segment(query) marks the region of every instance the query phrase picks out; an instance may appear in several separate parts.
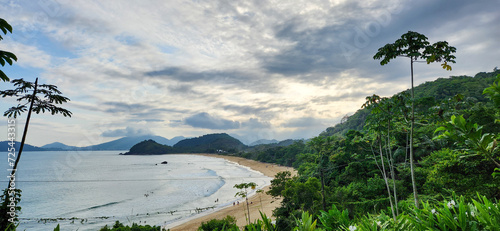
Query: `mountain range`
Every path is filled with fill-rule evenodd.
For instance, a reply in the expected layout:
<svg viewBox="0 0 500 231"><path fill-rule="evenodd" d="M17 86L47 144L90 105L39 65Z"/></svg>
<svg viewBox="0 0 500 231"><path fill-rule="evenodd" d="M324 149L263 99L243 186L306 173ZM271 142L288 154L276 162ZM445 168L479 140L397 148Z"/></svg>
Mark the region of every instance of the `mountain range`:
<svg viewBox="0 0 500 231"><path fill-rule="evenodd" d="M128 150L138 143L147 140L152 140L161 145L166 145L183 150L187 152L197 152L218 149L229 149L233 148L239 150L248 148L258 150L264 147L282 146L286 146L294 142L293 140L287 140L279 142L275 140L258 140L247 146L233 136L223 133L221 134L212 134L194 138L187 138L180 136L169 139L159 136L147 136L125 137L112 141L100 144L83 147L78 147L70 146L57 142L38 147L27 144L23 149L27 151L53 151L76 150ZM450 97L457 97L476 102L485 102L488 100L481 93L484 88L489 86L494 80L496 75L500 74L500 69L493 72L480 72L473 77L469 76L452 76L449 78L441 78L421 84L415 88L415 94L416 98L431 98L435 100L441 100ZM365 119L370 112L365 109L361 109L340 123L326 129L320 136L343 135L349 130L361 130L365 123ZM9 146L9 141L4 141L0 143L0 152L7 151Z"/></svg>
<svg viewBox="0 0 500 231"><path fill-rule="evenodd" d="M51 143L40 147L33 146L25 143L24 151L61 151L84 150L128 150L134 145L142 141L147 140L153 140L160 144L172 146L178 142L186 138L182 136L178 136L171 139L169 139L159 136L147 135L142 136L126 137L111 141L99 144L82 147L71 146L58 142ZM8 150L9 142L7 141L2 141L0 144L0 151ZM16 151L19 147L19 142L16 142Z"/></svg>
<svg viewBox="0 0 500 231"><path fill-rule="evenodd" d="M169 139L159 136L147 135L143 136L125 137L115 140L95 145L81 147L71 146L58 142L51 143L40 147L32 146L34 145L25 144L24 151L70 151L81 150L85 151L90 150L100 151L115 150L130 150L134 145L142 142L151 140L160 145L173 147L178 153L212 152L223 151L233 151L245 149L249 147L256 147L266 145L278 144L280 142L276 140L259 140L254 142L247 146L237 139L225 133L218 134L209 134L194 138L188 138L181 136L179 136ZM4 150L7 151L9 146L9 141L2 141L0 144L0 152ZM20 143L16 142L15 146L18 151Z"/></svg>

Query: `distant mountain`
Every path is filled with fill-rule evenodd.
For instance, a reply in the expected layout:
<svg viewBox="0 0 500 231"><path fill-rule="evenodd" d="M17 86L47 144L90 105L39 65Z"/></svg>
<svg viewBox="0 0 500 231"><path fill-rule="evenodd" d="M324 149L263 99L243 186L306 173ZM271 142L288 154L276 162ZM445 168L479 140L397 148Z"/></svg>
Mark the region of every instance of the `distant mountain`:
<svg viewBox="0 0 500 231"><path fill-rule="evenodd" d="M149 140L145 140L136 144L131 147L130 151L124 154L125 155L152 155L165 154L176 153L176 152L173 147L166 145L160 144L151 139Z"/></svg>
<svg viewBox="0 0 500 231"><path fill-rule="evenodd" d="M239 140L232 137L225 133L221 133L219 134L210 134L202 136L195 138L185 139L180 141L176 144L173 147L179 151L186 153L205 153L228 152L236 152L247 147Z"/></svg>
<svg viewBox="0 0 500 231"><path fill-rule="evenodd" d="M24 147L24 151L59 151L82 150L129 150L133 145L145 140L152 140L158 143L171 146L175 145L179 141L186 138L182 136L175 137L170 140L160 136L146 135L145 136L129 137L125 137L115 140L95 145L88 146L82 147L71 146L64 144L60 142L56 142L44 145L42 147L38 147L27 144L26 143ZM0 152L7 151L8 145L8 141L2 141L0 144ZM19 142L16 142L16 150L18 150Z"/></svg>
<svg viewBox="0 0 500 231"><path fill-rule="evenodd" d="M129 150L133 145L145 140L153 140L158 143L167 145L171 143L170 140L160 136L145 135L145 136L128 137L124 137L119 139L104 143L80 148L78 149L89 150Z"/></svg>
<svg viewBox="0 0 500 231"><path fill-rule="evenodd" d="M274 146L285 147L291 145L296 142L300 141L304 141L304 139L300 139L296 140L292 139L289 139L281 141L276 144L270 144Z"/></svg>
<svg viewBox="0 0 500 231"><path fill-rule="evenodd" d="M24 148L23 146L23 151L44 151L46 150L39 147L33 146L25 143ZM9 143L12 143L9 141L1 141L0 144L0 152L8 152L8 151L10 147ZM15 141L14 147L16 152L16 154L19 150L20 146L20 142Z"/></svg>
<svg viewBox="0 0 500 231"><path fill-rule="evenodd" d="M59 142L54 142L54 143L44 145L40 147L47 150L74 150L79 148L75 146L69 146Z"/></svg>
<svg viewBox="0 0 500 231"><path fill-rule="evenodd" d="M297 142L307 142L307 141L302 139L298 140L289 139L285 140L273 143L261 144L250 146L245 150L251 152L256 152L265 150L273 148L282 147L286 147L291 145Z"/></svg>
<svg viewBox="0 0 500 231"><path fill-rule="evenodd" d="M173 146L179 142L180 141L186 139L186 137L182 136L177 136L175 137L174 137L167 142L166 143L162 143L170 146Z"/></svg>
<svg viewBox="0 0 500 231"><path fill-rule="evenodd" d="M278 143L279 141L275 139L271 140L264 139L260 139L260 140L255 141L249 144L248 146L254 146L264 144L269 144Z"/></svg>

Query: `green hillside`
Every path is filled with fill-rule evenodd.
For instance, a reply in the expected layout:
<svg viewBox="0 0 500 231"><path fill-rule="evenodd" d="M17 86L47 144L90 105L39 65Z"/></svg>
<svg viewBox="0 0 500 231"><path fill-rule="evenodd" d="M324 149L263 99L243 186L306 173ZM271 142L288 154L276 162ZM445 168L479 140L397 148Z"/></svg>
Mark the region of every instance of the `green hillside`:
<svg viewBox="0 0 500 231"><path fill-rule="evenodd" d="M12 142L8 141L0 141L0 148L1 152L7 152L11 146L9 144ZM23 150L26 151L46 151L42 148L38 147L27 144L25 144ZM20 146L20 142L18 142L16 141L14 145L16 152L19 151Z"/></svg>
<svg viewBox="0 0 500 231"><path fill-rule="evenodd" d="M463 96L463 100L467 100L470 102L487 102L488 100L482 93L484 89L490 85L495 79L496 75L500 74L500 69L493 72L480 72L473 77L469 76L452 76L449 78L439 78L433 81L426 82L415 87L415 98L423 105L430 105L459 95ZM344 122L328 128L319 135L325 137L335 135L342 135L351 130L362 131L365 121L370 112L366 109L360 109L352 115Z"/></svg>
<svg viewBox="0 0 500 231"><path fill-rule="evenodd" d="M174 148L170 146L160 144L151 139L149 140L145 140L132 146L129 152L125 153L125 155L148 155L167 154L176 153Z"/></svg>
<svg viewBox="0 0 500 231"><path fill-rule="evenodd" d="M221 133L219 134L210 134L202 136L196 138L192 138L179 141L179 142L172 147L184 153L205 153L228 152L236 152L246 147L242 142L232 137L225 133Z"/></svg>
<svg viewBox="0 0 500 231"><path fill-rule="evenodd" d="M286 147L255 148L251 151L239 155L261 161L293 166L299 173L294 177L288 172L278 173L271 183L269 194L282 200L279 208L273 211L276 221L277 230L293 230L298 217L306 212L329 228L324 230L341 230L340 221L351 230L489 230L486 226L479 227L479 220L493 219L495 224L499 224L500 212L493 212L494 203L500 199L500 77L500 71L489 73L480 73L473 77L462 76L440 79L422 84L415 89L416 95L414 111L415 126L411 125L412 98L408 92L402 92L387 98L372 95L368 97L364 107L342 123L328 129L305 143L298 142ZM416 228L403 227L407 217L412 218ZM410 160L410 137L413 133L413 156ZM448 219L450 226L441 226L444 219ZM457 228L460 220L465 218L461 228ZM428 221L427 228L419 225ZM481 205L476 201L484 201L487 205ZM500 230L497 225L493 230ZM420 209L415 209L417 203Z"/></svg>

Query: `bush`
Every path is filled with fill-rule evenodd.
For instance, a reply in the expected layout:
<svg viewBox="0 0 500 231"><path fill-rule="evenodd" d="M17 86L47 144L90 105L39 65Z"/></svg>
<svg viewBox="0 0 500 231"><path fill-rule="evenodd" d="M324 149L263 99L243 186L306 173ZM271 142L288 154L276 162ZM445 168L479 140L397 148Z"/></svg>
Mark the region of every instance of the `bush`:
<svg viewBox="0 0 500 231"><path fill-rule="evenodd" d="M125 226L118 221L117 220L111 229L107 227L107 225L100 229L100 231L160 231L161 229L161 227L157 226L152 226L148 225L142 226L135 223L132 224L132 227L126 226Z"/></svg>
<svg viewBox="0 0 500 231"><path fill-rule="evenodd" d="M213 219L207 222L202 222L201 226L198 229L198 231L212 231L233 230L239 230L237 224L236 226L236 221L235 217L231 216L228 215L227 217L219 220L220 219Z"/></svg>

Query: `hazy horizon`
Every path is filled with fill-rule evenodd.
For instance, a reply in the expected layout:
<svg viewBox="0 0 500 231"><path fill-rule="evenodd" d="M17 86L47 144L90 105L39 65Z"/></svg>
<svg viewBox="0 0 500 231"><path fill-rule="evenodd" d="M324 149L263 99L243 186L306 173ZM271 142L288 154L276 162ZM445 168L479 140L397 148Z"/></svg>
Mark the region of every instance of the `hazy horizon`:
<svg viewBox="0 0 500 231"><path fill-rule="evenodd" d="M452 64L453 71L444 71L439 64L415 64L415 84L450 76L473 75L479 72L487 72L499 65L500 53L498 46L500 13L496 10L500 4L496 0L484 1L419 1L399 0L349 1L345 0L276 2L245 1L227 2L218 1L206 2L173 0L167 1L41 1L37 2L0 0L0 15L13 26L13 33L6 34L0 44L3 50L13 52L19 59L11 66L1 68L11 79L23 78L32 82L38 76L41 83L55 84L72 101L62 106L73 112L73 118L66 118L59 115L33 115L26 143L39 146L58 141L70 146L85 146L103 143L125 136L152 134L168 138L178 136L192 137L221 132L235 135L242 140L311 138L358 110L368 95L389 96L409 88L409 60L397 59L384 66L372 58L378 48L393 42L408 31L416 31L427 36L430 42L445 41L457 48L456 64ZM3 110L16 105L15 99L3 98L0 105ZM24 123L25 113L17 121L17 139L19 142ZM12 88L12 84L2 82L0 89ZM7 132L1 132L0 140L7 140ZM5 121L0 127L7 128Z"/></svg>

